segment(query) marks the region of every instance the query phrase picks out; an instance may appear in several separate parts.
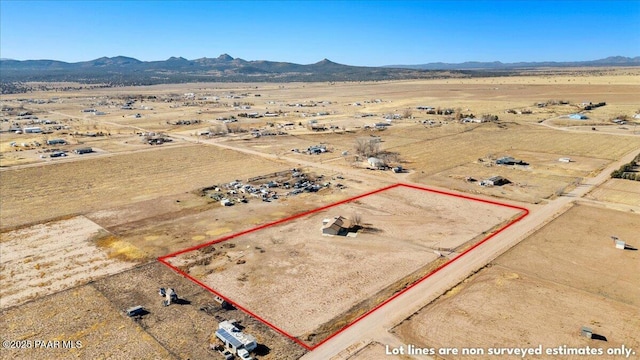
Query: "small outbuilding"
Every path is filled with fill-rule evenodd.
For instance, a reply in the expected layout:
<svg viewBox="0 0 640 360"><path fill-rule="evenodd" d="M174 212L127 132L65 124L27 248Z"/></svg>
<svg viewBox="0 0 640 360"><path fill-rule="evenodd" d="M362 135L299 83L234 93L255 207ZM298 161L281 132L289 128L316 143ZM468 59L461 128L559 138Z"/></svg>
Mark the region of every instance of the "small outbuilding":
<svg viewBox="0 0 640 360"><path fill-rule="evenodd" d="M148 313L144 307L139 305L137 306L136 306L126 309L126 313L128 317L140 316L144 315Z"/></svg>
<svg viewBox="0 0 640 360"><path fill-rule="evenodd" d="M381 159L374 157L369 157L367 160L368 164L372 167L378 169L383 169L385 168L385 164L384 163Z"/></svg>

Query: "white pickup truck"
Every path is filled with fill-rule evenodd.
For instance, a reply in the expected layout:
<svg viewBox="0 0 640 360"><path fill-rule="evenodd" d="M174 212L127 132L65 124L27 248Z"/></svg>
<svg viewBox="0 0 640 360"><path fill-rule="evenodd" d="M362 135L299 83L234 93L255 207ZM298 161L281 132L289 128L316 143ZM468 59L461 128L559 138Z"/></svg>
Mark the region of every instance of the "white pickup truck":
<svg viewBox="0 0 640 360"><path fill-rule="evenodd" d="M253 360L253 358L251 357L249 352L245 349L240 349L237 351L237 355L241 358L239 359L248 360Z"/></svg>

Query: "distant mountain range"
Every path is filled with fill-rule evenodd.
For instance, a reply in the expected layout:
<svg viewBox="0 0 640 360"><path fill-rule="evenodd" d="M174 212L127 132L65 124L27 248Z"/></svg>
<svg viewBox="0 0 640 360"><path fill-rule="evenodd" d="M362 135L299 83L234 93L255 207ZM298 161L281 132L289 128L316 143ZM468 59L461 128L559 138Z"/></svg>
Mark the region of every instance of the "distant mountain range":
<svg viewBox="0 0 640 360"><path fill-rule="evenodd" d="M248 61L223 54L216 58L203 58L190 60L180 57L172 57L163 61L141 61L134 58L121 56L113 57L104 57L90 61L71 63L52 60L28 60L22 61L6 59L0 60L0 81L5 82L50 81L71 81L87 83L106 83L130 85L215 81L350 81L421 78L431 76L423 70L352 66L338 64L326 59L313 64L303 65L288 62L258 61Z"/></svg>
<svg viewBox="0 0 640 360"><path fill-rule="evenodd" d="M377 67L351 66L336 63L326 59L313 64L304 65L286 62L260 61L248 61L223 54L216 58L202 58L190 60L180 57L172 57L163 61L142 61L126 56L104 57L89 61L70 63L53 60L24 60L0 59L0 81L3 85L3 92L7 90L5 85L26 82L77 82L90 84L125 85L145 85L167 83L206 82L228 82L239 81L246 82L329 81L347 81L388 80L445 77L461 77L495 75L504 75L523 69L553 67L624 66L640 66L640 57L610 57L600 60L577 62L530 62L512 63L490 62L467 62L459 64L433 63L418 65L396 65Z"/></svg>
<svg viewBox="0 0 640 360"><path fill-rule="evenodd" d="M438 62L415 65L387 65L386 68L396 68L434 70L472 70L476 69L483 70L529 69L534 68L571 67L588 67L611 66L640 66L640 56L634 57L613 56L602 59L589 61L559 62L527 62L503 63L498 61L492 62L478 62L448 63Z"/></svg>

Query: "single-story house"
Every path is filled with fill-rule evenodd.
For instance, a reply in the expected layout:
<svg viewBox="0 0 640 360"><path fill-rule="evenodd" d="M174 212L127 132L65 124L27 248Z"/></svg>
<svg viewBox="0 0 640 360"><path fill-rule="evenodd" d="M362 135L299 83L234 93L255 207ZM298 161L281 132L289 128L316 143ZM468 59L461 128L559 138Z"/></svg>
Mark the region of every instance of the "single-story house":
<svg viewBox="0 0 640 360"><path fill-rule="evenodd" d="M62 145L67 144L66 140L62 139L50 139L52 140L47 140L47 145Z"/></svg>
<svg viewBox="0 0 640 360"><path fill-rule="evenodd" d="M23 130L24 133L42 133L42 129L39 127L25 127Z"/></svg>
<svg viewBox="0 0 640 360"><path fill-rule="evenodd" d="M89 147L86 148L82 148L76 149L74 151L75 153L80 155L81 154L93 153L93 149Z"/></svg>
<svg viewBox="0 0 640 360"><path fill-rule="evenodd" d="M496 164L501 165L527 165L529 164L521 160L514 159L513 157L506 156L500 158L496 160Z"/></svg>
<svg viewBox="0 0 640 360"><path fill-rule="evenodd" d="M323 153L327 151L326 146L322 145L313 145L315 146L311 146L307 149L307 153L310 154L318 154Z"/></svg>
<svg viewBox="0 0 640 360"><path fill-rule="evenodd" d="M500 186L511 183L509 180L501 176L494 176L490 178L482 181L480 183L481 186Z"/></svg>
<svg viewBox="0 0 640 360"><path fill-rule="evenodd" d="M337 216L332 219L323 219L322 234L325 235L338 235L345 236L348 232L352 225L351 221L341 216Z"/></svg>

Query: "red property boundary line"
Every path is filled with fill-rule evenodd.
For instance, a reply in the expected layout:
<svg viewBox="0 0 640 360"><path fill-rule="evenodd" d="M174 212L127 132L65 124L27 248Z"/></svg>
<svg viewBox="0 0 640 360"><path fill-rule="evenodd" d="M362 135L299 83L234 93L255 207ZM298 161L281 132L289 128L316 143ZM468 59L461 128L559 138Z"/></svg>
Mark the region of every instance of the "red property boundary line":
<svg viewBox="0 0 640 360"><path fill-rule="evenodd" d="M468 253L521 220L529 214L529 210L523 207L503 203L445 191L409 184L399 183L372 191L328 205L282 219L264 224L259 226L178 251L158 258L158 261L212 293L220 297L242 311L260 321L282 335L310 351L315 349L346 330L364 318L435 274L458 260ZM360 316L336 332L315 345L311 346L281 329L254 313L221 294L204 283L169 263L167 259L211 245L222 242L266 228L277 225L343 204L398 187L403 187L478 202L520 210L522 214L507 224L491 234L460 254L425 276L392 296Z"/></svg>

